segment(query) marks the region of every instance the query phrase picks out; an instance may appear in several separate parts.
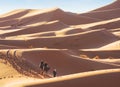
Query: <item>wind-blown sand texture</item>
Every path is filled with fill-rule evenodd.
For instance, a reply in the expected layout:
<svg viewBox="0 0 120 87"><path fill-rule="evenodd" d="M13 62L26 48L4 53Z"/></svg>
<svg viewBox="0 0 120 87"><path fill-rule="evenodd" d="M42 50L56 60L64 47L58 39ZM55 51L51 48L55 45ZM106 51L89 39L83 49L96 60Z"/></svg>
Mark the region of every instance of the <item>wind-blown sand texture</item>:
<svg viewBox="0 0 120 87"><path fill-rule="evenodd" d="M120 28L120 0L118 0L108 5L83 14L77 14L69 12L66 12L58 8L42 9L20 9L9 12L0 16L0 87L76 87L120 87ZM41 60L43 60L48 63L51 68L49 72L43 74L41 69L38 66ZM53 69L57 69L57 77L53 77Z"/></svg>

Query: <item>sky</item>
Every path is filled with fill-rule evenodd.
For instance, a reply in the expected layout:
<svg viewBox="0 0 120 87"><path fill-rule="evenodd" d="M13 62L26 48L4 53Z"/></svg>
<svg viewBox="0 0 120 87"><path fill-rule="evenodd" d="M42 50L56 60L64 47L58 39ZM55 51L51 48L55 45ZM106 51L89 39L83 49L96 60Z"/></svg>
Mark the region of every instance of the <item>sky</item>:
<svg viewBox="0 0 120 87"><path fill-rule="evenodd" d="M0 3L0 14L2 14L8 12L12 10L19 9L39 9L50 8L57 7L63 9L64 11L68 11L76 13L81 13L89 11L100 7L108 4L113 2L115 0L1 0Z"/></svg>

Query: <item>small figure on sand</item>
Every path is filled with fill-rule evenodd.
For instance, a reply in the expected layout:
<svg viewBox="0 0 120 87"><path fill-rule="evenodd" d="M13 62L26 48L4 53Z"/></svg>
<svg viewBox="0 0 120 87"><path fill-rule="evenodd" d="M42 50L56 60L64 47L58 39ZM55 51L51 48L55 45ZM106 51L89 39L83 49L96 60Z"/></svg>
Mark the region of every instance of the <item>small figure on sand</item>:
<svg viewBox="0 0 120 87"><path fill-rule="evenodd" d="M39 68L43 71L40 73L44 75L46 73L47 74L50 69L50 68L47 62L45 62L42 60L39 65ZM53 77L56 77L57 75L57 70L55 68L53 71Z"/></svg>
<svg viewBox="0 0 120 87"><path fill-rule="evenodd" d="M50 69L50 68L46 62L44 65L44 71L47 73Z"/></svg>
<svg viewBox="0 0 120 87"><path fill-rule="evenodd" d="M41 61L39 65L39 67L42 71L44 68L44 61Z"/></svg>
<svg viewBox="0 0 120 87"><path fill-rule="evenodd" d="M57 72L55 68L53 71L53 77L56 77L57 76Z"/></svg>
<svg viewBox="0 0 120 87"><path fill-rule="evenodd" d="M50 67L49 67L47 62L41 61L39 65L39 68L42 70L42 74L47 73L48 73L48 72L50 69Z"/></svg>

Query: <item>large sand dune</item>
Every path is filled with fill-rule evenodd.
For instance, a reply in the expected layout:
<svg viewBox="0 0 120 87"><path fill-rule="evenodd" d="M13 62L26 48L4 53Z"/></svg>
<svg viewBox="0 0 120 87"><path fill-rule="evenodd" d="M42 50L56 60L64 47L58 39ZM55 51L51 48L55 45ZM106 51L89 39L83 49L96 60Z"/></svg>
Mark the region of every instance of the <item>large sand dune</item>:
<svg viewBox="0 0 120 87"><path fill-rule="evenodd" d="M109 87L116 87L114 86L118 87L120 86L119 82L120 76L119 78L120 74L120 69L110 69L108 70L104 70L96 71L81 73L68 75L60 77L49 79L42 80L30 79L27 80L23 78L24 80L25 81L21 81L21 79L17 79L16 82L12 82L15 80L13 79L12 79L13 81L9 81L7 82L8 84L4 86L15 87L17 86L22 87L62 87L60 86L67 87L81 86L88 87L93 87L91 86L102 87L100 86L104 87L108 86ZM27 82L29 81L30 83Z"/></svg>
<svg viewBox="0 0 120 87"><path fill-rule="evenodd" d="M87 13L80 14L80 15L88 17L95 18L103 20L106 20L120 17L120 1L119 0L115 1L115 2L111 4L98 9L91 11Z"/></svg>
<svg viewBox="0 0 120 87"><path fill-rule="evenodd" d="M119 39L119 38L106 31L102 30L96 30L98 31L93 31L89 32L81 33L74 35L61 36L55 37L56 36L48 37L31 37L31 38L29 37L25 39L26 38L20 38L19 40L19 37L14 40L12 39L14 38L10 39L0 40L0 44L8 45L12 46L27 47L32 46L33 48L40 47L56 48L58 48L65 49L63 48L72 49L70 48L74 49L83 48L81 49L96 48L101 47L111 43L115 41L118 41ZM92 42L89 41L92 40ZM63 43L65 42L66 44ZM38 43L35 43L36 42Z"/></svg>
<svg viewBox="0 0 120 87"><path fill-rule="evenodd" d="M73 14L75 15L62 11L61 9L55 8L51 8L53 9L48 9L42 10L38 11L40 10L34 11L28 10L24 10L16 13L16 11L14 11L6 17L5 16L4 20L0 19L2 20L0 24L0 26L12 26L10 25L14 26L12 25L17 26L23 26L31 24L40 22L49 21L59 20L64 23L67 24L73 25L80 24L88 23L98 21L98 20L93 18L81 16L76 15L78 14ZM27 13L23 15L22 14L26 11L30 12L27 14ZM23 17L18 17L18 14L20 14L20 12ZM14 17L15 18L11 18L11 15ZM16 22L16 23L14 22L15 20ZM9 15L10 15L10 19L9 16Z"/></svg>
<svg viewBox="0 0 120 87"><path fill-rule="evenodd" d="M120 8L118 8L114 9L108 10L96 12L92 12L81 14L80 15L93 18L104 20L116 18L120 17ZM113 16L113 14L114 14L114 15Z"/></svg>
<svg viewBox="0 0 120 87"><path fill-rule="evenodd" d="M114 2L106 6L104 6L100 8L93 10L94 11L98 11L109 10L117 8L119 8L120 4L120 0L115 0Z"/></svg>
<svg viewBox="0 0 120 87"><path fill-rule="evenodd" d="M90 87L94 86L99 87L104 87L109 86L107 87L112 87L116 86L116 87L120 86L119 82L120 76L119 78L120 74L120 70L115 70L115 72L111 70L102 70L104 71L94 72L83 73L72 75L70 75L62 77L51 79L49 79L47 83L47 80L44 84L44 81L42 84L37 82L37 84L33 84L26 87L49 87L47 86L52 87L59 87L63 86L64 87L64 86L69 87L67 86L71 87L78 86Z"/></svg>
<svg viewBox="0 0 120 87"><path fill-rule="evenodd" d="M0 70L1 68L0 75L0 87L75 87L73 86L81 87L79 86L86 87L119 87L120 85L119 81L120 79L120 24L119 26L120 20L120 11L119 0L118 0L108 5L83 14L78 14L64 11L58 8L42 9L22 9L14 10L5 14L0 15ZM46 73L38 67L41 60L42 60L48 63L50 67L50 72ZM57 77L53 79L53 73L52 73L54 69L57 69Z"/></svg>
<svg viewBox="0 0 120 87"><path fill-rule="evenodd" d="M51 31L55 31L69 27L69 26L64 24L64 23L57 21L52 21L54 22L42 23L31 26L25 27L27 28L19 29L19 30L8 33L2 34L7 37L10 36L22 35L27 34L32 34L40 32L46 32Z"/></svg>
<svg viewBox="0 0 120 87"><path fill-rule="evenodd" d="M30 10L29 9L25 10L27 9L17 9L19 10L15 10L7 13L3 15L0 15L0 21L2 21L12 19L18 18L27 14L27 12L28 14Z"/></svg>

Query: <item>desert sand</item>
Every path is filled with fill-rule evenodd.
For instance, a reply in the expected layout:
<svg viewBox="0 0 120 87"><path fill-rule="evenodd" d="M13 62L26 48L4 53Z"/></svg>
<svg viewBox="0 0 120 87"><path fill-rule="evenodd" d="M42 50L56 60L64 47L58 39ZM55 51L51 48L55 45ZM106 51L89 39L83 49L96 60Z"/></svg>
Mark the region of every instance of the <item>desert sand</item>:
<svg viewBox="0 0 120 87"><path fill-rule="evenodd" d="M5 14L0 15L0 74L0 87L76 87L120 87L120 28L120 0L117 0L110 4L100 8L84 13L80 14L68 12L63 11L63 10L58 8L40 9L19 9L11 11ZM39 65L42 60L45 62L47 62L50 67L49 73L43 72L39 67ZM53 71L55 68L57 71L57 76L53 78Z"/></svg>

